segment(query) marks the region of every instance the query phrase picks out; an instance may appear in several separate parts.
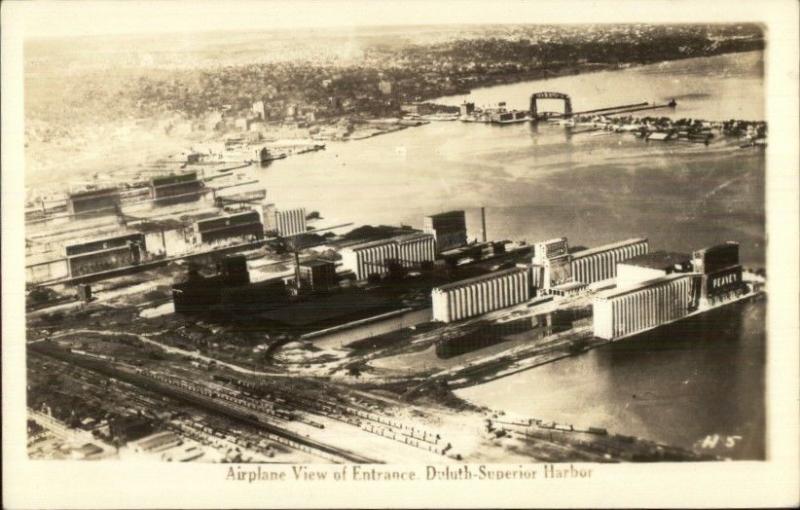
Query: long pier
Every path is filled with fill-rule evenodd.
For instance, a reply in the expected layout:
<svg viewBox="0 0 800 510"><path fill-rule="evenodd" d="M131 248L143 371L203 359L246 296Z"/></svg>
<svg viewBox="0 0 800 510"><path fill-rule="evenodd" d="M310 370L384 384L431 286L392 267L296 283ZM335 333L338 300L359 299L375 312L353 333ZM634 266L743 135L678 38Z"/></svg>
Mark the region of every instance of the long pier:
<svg viewBox="0 0 800 510"><path fill-rule="evenodd" d="M651 110L666 108L674 107L676 105L673 103L665 103L665 104L642 106L643 107L634 107L613 111L608 114L614 115L624 113L629 113L638 111Z"/></svg>
<svg viewBox="0 0 800 510"><path fill-rule="evenodd" d="M629 104L606 107L574 112L572 108L572 101L569 95L560 92L546 91L532 93L530 100L530 115L533 121L543 120L551 118L571 118L577 115L600 113L608 115L663 108L676 106L674 99L668 103L662 104L650 104L646 102L633 103ZM564 113L557 113L543 112L541 115L538 110L538 100L551 100L562 100L564 103Z"/></svg>
<svg viewBox="0 0 800 510"><path fill-rule="evenodd" d="M675 103L652 104L645 102L632 104L601 108L570 113L552 114L549 118L569 118L580 115L597 113L601 113L605 115L614 115L639 111L652 110L666 108L675 106Z"/></svg>
<svg viewBox="0 0 800 510"><path fill-rule="evenodd" d="M593 113L606 112L612 110L617 110L642 107L649 106L649 102L639 102L641 103L636 103L624 105L587 110L572 113L571 116L578 115Z"/></svg>

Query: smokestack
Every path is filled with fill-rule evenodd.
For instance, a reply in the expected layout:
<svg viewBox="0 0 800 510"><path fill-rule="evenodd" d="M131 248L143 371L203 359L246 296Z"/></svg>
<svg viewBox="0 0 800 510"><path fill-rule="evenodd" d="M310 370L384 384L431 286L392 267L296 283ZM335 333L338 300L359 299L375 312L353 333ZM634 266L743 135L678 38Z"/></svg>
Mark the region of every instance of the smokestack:
<svg viewBox="0 0 800 510"><path fill-rule="evenodd" d="M486 207L481 207L481 212L482 232L483 242L486 243L487 241L486 221L485 208Z"/></svg>
<svg viewBox="0 0 800 510"><path fill-rule="evenodd" d="M299 255L298 251L294 250L295 272L295 281L296 287L299 291L300 287L300 283L301 279L300 274L300 262Z"/></svg>

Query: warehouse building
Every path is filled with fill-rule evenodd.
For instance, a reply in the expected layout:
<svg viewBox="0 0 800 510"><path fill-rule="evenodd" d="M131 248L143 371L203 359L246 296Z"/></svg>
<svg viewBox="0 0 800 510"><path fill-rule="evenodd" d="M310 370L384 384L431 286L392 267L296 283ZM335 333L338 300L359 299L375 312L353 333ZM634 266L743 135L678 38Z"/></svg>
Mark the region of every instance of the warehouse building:
<svg viewBox="0 0 800 510"><path fill-rule="evenodd" d="M144 234L148 254L154 257L171 257L188 253L196 248L196 234L194 222L189 218L167 218L156 220L145 220L130 225L130 227Z"/></svg>
<svg viewBox="0 0 800 510"><path fill-rule="evenodd" d="M251 284L246 259L243 255L233 255L222 258L217 265L217 274L207 277L201 275L197 266L190 265L185 281L172 285L172 294L175 311L181 313L201 313L213 311L226 312L252 312L269 310L288 304L288 294L282 279L276 278Z"/></svg>
<svg viewBox="0 0 800 510"><path fill-rule="evenodd" d="M180 445L182 441L178 435L170 431L162 431L138 440L129 442L127 446L133 453L157 453Z"/></svg>
<svg viewBox="0 0 800 510"><path fill-rule="evenodd" d="M120 202L120 193L118 189L114 188L107 188L109 189L92 190L74 193L70 194L67 199L67 209L70 214L83 214L91 212L98 213L104 212L113 214L119 208Z"/></svg>
<svg viewBox="0 0 800 510"><path fill-rule="evenodd" d="M530 289L528 283L528 268L512 268L505 270L487 274L435 288L432 290L433 319L442 322L451 322L475 316L511 306L527 301L530 297Z"/></svg>
<svg viewBox="0 0 800 510"><path fill-rule="evenodd" d="M74 277L97 273L138 264L145 253L144 235L140 233L129 233L121 235L88 241L65 246L65 254L70 277Z"/></svg>
<svg viewBox="0 0 800 510"><path fill-rule="evenodd" d="M692 273L672 274L623 288L613 289L599 293L593 301L594 336L608 340L615 340L628 336L683 318L698 307L701 280L699 275Z"/></svg>
<svg viewBox="0 0 800 510"><path fill-rule="evenodd" d="M588 284L616 277L617 263L649 252L649 246L647 239L634 238L577 252L571 254L571 275L573 280Z"/></svg>
<svg viewBox="0 0 800 510"><path fill-rule="evenodd" d="M464 211L451 211L443 213L437 214L425 217L423 223L423 232L433 235L436 245L436 251L441 252L463 246L467 243L467 235L465 213Z"/></svg>
<svg viewBox="0 0 800 510"><path fill-rule="evenodd" d="M371 275L385 276L394 264L407 269L421 266L424 262L432 262L435 257L435 242L432 234L420 233L414 233L345 247L340 252L343 268L353 271L357 280L365 280Z"/></svg>
<svg viewBox="0 0 800 510"><path fill-rule="evenodd" d="M213 244L231 241L249 242L264 239L264 227L257 211L247 209L235 212L227 213L220 217L201 220L196 222L195 227L201 243L206 244Z"/></svg>
<svg viewBox="0 0 800 510"><path fill-rule="evenodd" d="M182 174L162 176L152 178L149 185L151 197L156 205L169 205L186 202L197 201L204 192L204 183L198 179L197 172L188 172Z"/></svg>

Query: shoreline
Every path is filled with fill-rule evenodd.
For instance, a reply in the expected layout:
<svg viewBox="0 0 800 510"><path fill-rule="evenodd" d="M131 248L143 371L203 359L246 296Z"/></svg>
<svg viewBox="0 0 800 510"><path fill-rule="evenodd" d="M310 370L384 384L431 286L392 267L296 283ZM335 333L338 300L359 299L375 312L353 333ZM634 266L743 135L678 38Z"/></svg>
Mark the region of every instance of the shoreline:
<svg viewBox="0 0 800 510"><path fill-rule="evenodd" d="M660 328L668 327L681 322L698 318L707 313L712 313L718 310L723 309L730 305L757 300L766 296L766 292L762 289L747 293L711 307L694 312L677 320L655 326L611 340L594 337L579 351L574 353L569 351L569 345L563 345L555 346L552 351L539 354L534 353L529 357L524 356L517 360L508 360L508 366L483 377L479 375L467 375L452 382L464 380L464 384L453 385L449 382L449 387L454 390L479 386L550 363L566 358L583 354L591 350L623 341L635 341L636 337L652 332ZM477 367L477 372L492 371L491 360L482 367ZM470 377L476 377L479 379L470 381ZM503 360L498 360L498 364L502 364Z"/></svg>
<svg viewBox="0 0 800 510"><path fill-rule="evenodd" d="M514 79L500 80L472 87L466 92L436 96L431 98L423 99L424 102L435 102L442 99L469 95L476 91L506 85L510 85L527 82L551 80L568 76L587 75L608 72L639 69L648 66L679 62L686 62L694 60L746 53L764 53L765 49L748 49L739 51L733 51L681 58L642 63L619 63L615 64L591 63L577 65L591 66L596 68L582 70L573 68L567 68L549 72L549 75L531 77L531 73L524 73L526 77L521 79ZM500 75L507 77L522 76L520 74Z"/></svg>
<svg viewBox="0 0 800 510"><path fill-rule="evenodd" d="M486 81L461 92L452 94L423 96L420 100L421 103L437 104L442 105L439 101L470 95L476 91L502 86L560 78L568 76L589 75L598 73L620 71L665 63L688 61L744 53L764 53L763 49L735 51L645 63L594 64L579 64L555 70L545 70L532 72L496 75L485 75ZM366 135L358 135L359 128L351 133L357 136L338 137L334 135L329 137L318 137L311 134L306 135L309 143L342 142L363 140L386 134L397 132L412 127L418 127L434 122L429 120L415 120L405 119L397 112L399 117L391 117L392 125L385 129L376 128ZM366 126L380 118L355 118L344 115L326 119L326 124L317 125L332 125L343 120L351 120L355 125ZM105 166L106 160L97 154L94 158L95 163L101 162L98 168L85 170L86 175L70 172L69 175L75 178L88 178ZM64 139L47 142L49 146L41 147L44 152L50 150L63 151ZM166 136L170 144L191 145L191 137L179 139ZM55 164L45 162L37 169L25 169L35 175L39 175ZM236 133L221 133L212 139L219 141ZM26 161L31 162L33 155L26 148ZM369 115L365 112L356 112L354 116ZM123 173L127 171L125 165L118 165ZM269 139L271 133L267 131L263 134ZM301 153L287 154L288 158ZM37 119L26 119L28 123ZM33 180L40 181L42 177ZM169 153L175 155L171 149ZM139 164L146 163L149 159Z"/></svg>

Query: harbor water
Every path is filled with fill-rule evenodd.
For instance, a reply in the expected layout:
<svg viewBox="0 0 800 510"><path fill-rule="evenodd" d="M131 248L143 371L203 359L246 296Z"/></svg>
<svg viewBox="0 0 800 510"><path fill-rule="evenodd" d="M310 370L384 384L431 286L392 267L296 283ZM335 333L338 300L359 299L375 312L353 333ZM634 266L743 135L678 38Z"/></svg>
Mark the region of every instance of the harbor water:
<svg viewBox="0 0 800 510"><path fill-rule="evenodd" d="M476 404L514 412L521 415L577 425L602 427L618 433L637 436L735 459L763 459L765 454L764 368L765 360L765 300L735 304L634 337L485 384L457 390L457 395Z"/></svg>
<svg viewBox="0 0 800 510"><path fill-rule="evenodd" d="M565 235L572 245L595 245L635 236L647 236L653 249L687 250L730 239L739 240L744 264L763 265L765 252L764 153L759 149L740 149L738 141L715 141L709 146L679 142L645 142L630 135L600 132L571 135L562 127L545 123L501 126L455 122L440 122L353 142L329 142L326 150L273 162L269 167L252 170L268 190L268 196L283 207L304 207L321 212L327 223L386 224L404 223L421 228L424 215L451 209L467 209L469 235L480 238L479 206L486 206L488 238L532 241ZM571 96L575 110L640 101L643 95L635 87L603 92L615 79L620 86L632 75L640 81L651 75L666 97L677 96L679 104L674 113L667 109L643 113L712 117L716 119L763 116L760 81L761 53L745 53L665 64L482 89L475 92L486 105L507 99L509 107L523 107L533 92L567 87L569 79L581 83L581 91ZM707 87L691 99L679 99L697 77L690 67L715 71L699 83ZM724 114L729 90L747 91L756 98ZM670 75L672 66L686 77ZM595 87L586 83L594 77ZM455 104L462 98L449 98Z"/></svg>
<svg viewBox="0 0 800 510"><path fill-rule="evenodd" d="M273 162L269 167L252 170L268 189L268 196L282 207L303 207L321 212L326 224L406 224L421 228L424 215L454 209L466 209L470 238L480 238L479 206L487 207L487 238L535 241L566 235L571 245L591 246L636 236L648 237L652 250L689 251L726 240L739 240L743 265L761 268L765 261L765 156L759 148L740 149L738 141L715 139L709 146L679 142L646 142L629 135L601 132L573 134L561 127L547 123L501 126L455 122L437 122L355 142L329 143L326 150ZM734 443L722 453L736 458L761 458L764 453L764 384L765 302L734 305L715 315L694 320L685 328L617 344L458 392L460 396L479 404L544 419L592 425L689 447L699 441L708 448ZM509 108L527 108L530 94L541 90L570 93L575 111L643 101L661 102L676 98L678 107L639 114L719 120L734 119L763 120L763 53L753 52L696 59L475 90L469 98L481 106L506 101ZM460 105L462 96L438 100Z"/></svg>

